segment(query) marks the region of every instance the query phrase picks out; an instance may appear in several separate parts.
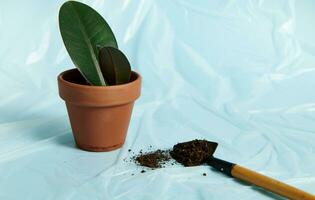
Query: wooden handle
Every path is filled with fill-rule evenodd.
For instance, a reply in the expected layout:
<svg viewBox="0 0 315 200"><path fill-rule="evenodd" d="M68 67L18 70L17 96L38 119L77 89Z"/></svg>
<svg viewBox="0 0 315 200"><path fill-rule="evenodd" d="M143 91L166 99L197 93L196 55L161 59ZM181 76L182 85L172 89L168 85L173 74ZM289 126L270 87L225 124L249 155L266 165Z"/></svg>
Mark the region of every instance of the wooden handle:
<svg viewBox="0 0 315 200"><path fill-rule="evenodd" d="M273 192L277 194L288 198L294 200L315 200L315 196L296 188L276 180L258 173L240 166L238 165L234 165L231 171L231 175L236 178L263 188Z"/></svg>

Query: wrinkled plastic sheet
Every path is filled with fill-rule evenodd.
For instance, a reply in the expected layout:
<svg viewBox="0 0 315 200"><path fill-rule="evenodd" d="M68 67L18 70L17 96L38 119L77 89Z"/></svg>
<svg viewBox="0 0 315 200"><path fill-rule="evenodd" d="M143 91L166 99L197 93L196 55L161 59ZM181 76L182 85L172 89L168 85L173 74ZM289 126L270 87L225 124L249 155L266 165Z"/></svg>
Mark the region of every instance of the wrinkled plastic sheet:
<svg viewBox="0 0 315 200"><path fill-rule="evenodd" d="M313 24L315 5L314 1L212 1L178 0L170 1L136 0L106 1L98 0L85 2L97 9L107 20L114 30L120 47L127 55L134 69L143 75L142 97L136 103L125 145L121 149L106 153L92 153L79 150L75 147L64 104L58 96L56 78L59 73L73 66L60 38L57 19L58 10L63 1L1 1L0 6L0 81L0 199L7 200L82 199L139 199L275 199L272 194L229 178L205 166L185 168L178 165L141 173L141 168L122 159L130 157L129 148L136 152L151 145L155 148L168 148L178 142L199 138L204 138L218 142L217 157L237 163L315 194L315 28Z"/></svg>

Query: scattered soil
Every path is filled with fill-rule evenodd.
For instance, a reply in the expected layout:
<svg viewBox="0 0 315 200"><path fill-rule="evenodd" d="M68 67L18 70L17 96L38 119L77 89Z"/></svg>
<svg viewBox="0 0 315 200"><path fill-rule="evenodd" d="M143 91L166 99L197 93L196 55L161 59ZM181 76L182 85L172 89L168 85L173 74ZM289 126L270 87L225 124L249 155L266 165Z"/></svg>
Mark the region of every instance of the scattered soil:
<svg viewBox="0 0 315 200"><path fill-rule="evenodd" d="M179 143L173 146L173 149L169 150L163 150L159 149L152 152L152 147L150 144L148 151L150 152L144 152L142 149L135 155L129 158L129 162L134 162L139 165L153 169L160 168L164 167L166 163L167 164L173 165L177 162L187 167L190 166L197 166L203 164L206 160L210 158L214 152L218 144L216 143L205 140L194 140L186 142ZM131 149L128 149L128 152L135 154ZM147 171L142 168L141 173L145 173ZM202 176L207 176L207 174L203 172ZM125 163L127 161L124 159Z"/></svg>
<svg viewBox="0 0 315 200"><path fill-rule="evenodd" d="M169 151L167 150L162 150L158 149L160 150L152 151L147 153L143 153L142 150L138 153L140 154L133 157L133 158L136 163L142 166L145 166L154 169L163 167L163 163L164 164L171 159L170 158ZM141 172L143 173L142 170Z"/></svg>
<svg viewBox="0 0 315 200"><path fill-rule="evenodd" d="M207 159L211 157L215 150L217 146L217 143L212 142L205 140L192 140L194 141L185 142L174 145L173 149L170 153L171 157L177 161L185 166L195 166L203 164Z"/></svg>

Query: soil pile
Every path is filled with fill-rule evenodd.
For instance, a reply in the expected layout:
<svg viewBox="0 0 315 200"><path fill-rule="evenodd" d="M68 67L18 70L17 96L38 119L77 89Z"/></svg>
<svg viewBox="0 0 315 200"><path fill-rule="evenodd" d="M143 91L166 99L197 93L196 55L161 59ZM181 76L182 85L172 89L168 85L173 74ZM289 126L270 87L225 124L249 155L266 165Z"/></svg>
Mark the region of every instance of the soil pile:
<svg viewBox="0 0 315 200"><path fill-rule="evenodd" d="M148 167L153 169L155 168L159 168L163 167L163 164L167 164L165 163L171 159L171 158L168 150L158 150L149 152L145 153L142 153L142 150L139 155L137 155L133 158L139 165Z"/></svg>
<svg viewBox="0 0 315 200"><path fill-rule="evenodd" d="M205 140L196 140L198 139L190 141L181 143L174 145L172 150L160 150L152 151L143 153L142 150L136 155L131 158L131 161L134 161L137 165L148 167L152 169L164 167L164 164L171 162L173 166L175 161L187 167L190 166L197 166L203 164L206 160L210 158L214 152L218 144L216 143ZM204 173L203 176L207 176ZM131 152L130 148L128 151Z"/></svg>
<svg viewBox="0 0 315 200"><path fill-rule="evenodd" d="M180 143L174 145L173 149L170 153L171 157L177 161L178 162L185 166L195 166L203 164L206 160L210 158L214 152L218 144L216 143L205 140L192 140L192 141Z"/></svg>

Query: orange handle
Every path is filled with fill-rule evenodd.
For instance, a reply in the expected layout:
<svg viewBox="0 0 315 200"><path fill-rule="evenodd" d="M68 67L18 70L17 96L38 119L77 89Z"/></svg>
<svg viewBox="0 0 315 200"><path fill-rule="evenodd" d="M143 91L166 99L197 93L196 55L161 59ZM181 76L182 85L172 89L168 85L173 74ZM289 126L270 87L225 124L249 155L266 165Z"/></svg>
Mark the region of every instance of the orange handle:
<svg viewBox="0 0 315 200"><path fill-rule="evenodd" d="M315 196L311 194L281 182L253 171L238 165L234 165L231 171L231 175L236 178L263 188L277 194L293 200L315 200Z"/></svg>

